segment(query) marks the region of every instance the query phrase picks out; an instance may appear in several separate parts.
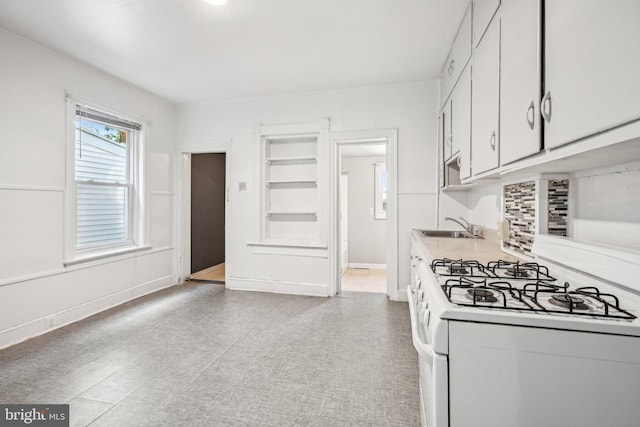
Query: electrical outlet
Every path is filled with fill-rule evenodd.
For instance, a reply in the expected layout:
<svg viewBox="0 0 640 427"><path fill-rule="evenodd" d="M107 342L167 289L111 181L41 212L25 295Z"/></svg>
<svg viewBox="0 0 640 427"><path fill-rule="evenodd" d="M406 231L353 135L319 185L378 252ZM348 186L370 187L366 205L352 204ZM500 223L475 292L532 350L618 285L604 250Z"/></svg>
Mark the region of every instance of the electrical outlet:
<svg viewBox="0 0 640 427"><path fill-rule="evenodd" d="M509 221L505 220L503 221L498 222L498 236L501 240L503 242L509 242L510 238L510 234Z"/></svg>
<svg viewBox="0 0 640 427"><path fill-rule="evenodd" d="M239 182L238 187L238 191L242 192L247 190L247 183L245 182Z"/></svg>

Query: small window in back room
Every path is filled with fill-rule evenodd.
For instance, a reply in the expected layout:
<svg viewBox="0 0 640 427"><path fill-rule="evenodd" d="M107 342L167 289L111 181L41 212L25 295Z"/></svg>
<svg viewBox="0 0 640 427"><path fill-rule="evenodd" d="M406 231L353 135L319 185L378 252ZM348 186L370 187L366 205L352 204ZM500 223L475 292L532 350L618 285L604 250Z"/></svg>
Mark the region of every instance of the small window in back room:
<svg viewBox="0 0 640 427"><path fill-rule="evenodd" d="M387 172L385 163L375 163L374 166L375 185L374 198L374 219L378 220L387 218Z"/></svg>
<svg viewBox="0 0 640 427"><path fill-rule="evenodd" d="M75 247L77 251L86 251L94 249L135 244L136 204L137 193L136 148L141 125L121 118L77 105L75 120L75 180L76 202Z"/></svg>

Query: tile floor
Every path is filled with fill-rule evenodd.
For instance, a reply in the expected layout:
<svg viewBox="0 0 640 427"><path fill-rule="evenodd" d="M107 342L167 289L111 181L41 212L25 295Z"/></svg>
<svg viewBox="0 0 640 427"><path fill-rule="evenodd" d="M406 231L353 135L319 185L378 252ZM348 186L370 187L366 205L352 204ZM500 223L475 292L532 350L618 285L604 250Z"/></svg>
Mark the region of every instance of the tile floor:
<svg viewBox="0 0 640 427"><path fill-rule="evenodd" d="M343 291L370 292L387 293L386 270L380 269L356 269L348 268L343 275L341 283Z"/></svg>
<svg viewBox="0 0 640 427"><path fill-rule="evenodd" d="M335 298L305 297L226 290L220 285L194 283L161 291L28 341L0 351L0 403L70 403L72 426L318 426L419 426L419 395L417 377L417 357L412 345L406 303L391 302L382 294L346 292Z"/></svg>

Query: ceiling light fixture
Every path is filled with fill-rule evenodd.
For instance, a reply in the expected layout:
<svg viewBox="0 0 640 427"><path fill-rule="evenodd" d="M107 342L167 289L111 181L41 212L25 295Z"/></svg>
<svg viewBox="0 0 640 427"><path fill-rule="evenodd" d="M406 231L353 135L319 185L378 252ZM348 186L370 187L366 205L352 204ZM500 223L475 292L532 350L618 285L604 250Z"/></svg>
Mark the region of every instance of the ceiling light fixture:
<svg viewBox="0 0 640 427"><path fill-rule="evenodd" d="M218 6L223 5L228 2L226 1L228 0L205 0L207 3Z"/></svg>

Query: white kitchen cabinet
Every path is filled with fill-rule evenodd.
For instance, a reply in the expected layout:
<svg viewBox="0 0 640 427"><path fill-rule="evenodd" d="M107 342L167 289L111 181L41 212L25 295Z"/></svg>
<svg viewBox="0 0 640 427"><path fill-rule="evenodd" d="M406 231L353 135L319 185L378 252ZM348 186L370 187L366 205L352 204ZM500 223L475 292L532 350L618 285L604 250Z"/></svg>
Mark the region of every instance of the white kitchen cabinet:
<svg viewBox="0 0 640 427"><path fill-rule="evenodd" d="M459 157L458 164L460 168L460 179L469 178L471 174L470 165L471 137L471 66L470 64L464 69L451 97L451 122L452 154L459 153Z"/></svg>
<svg viewBox="0 0 640 427"><path fill-rule="evenodd" d="M544 148L552 148L623 125L640 118L640 78L638 74L640 67L640 0L619 0L614 2L602 0L547 0L545 4L545 92L541 107L544 120Z"/></svg>
<svg viewBox="0 0 640 427"><path fill-rule="evenodd" d="M494 20L487 30L482 41L475 50L473 61L472 106L472 134L471 138L472 154L471 167L474 176L498 167L499 163L499 99L500 89L499 85L500 77L500 20Z"/></svg>
<svg viewBox="0 0 640 427"><path fill-rule="evenodd" d="M471 29L472 11L471 5L469 5L458 31L450 52L441 72L441 107L448 98L463 70L471 57L472 51Z"/></svg>
<svg viewBox="0 0 640 427"><path fill-rule="evenodd" d="M471 66L467 64L449 99L441 111L440 118L440 127L442 131L442 150L443 154L442 165L444 170L443 185L459 185L461 179L470 177L470 165L471 115Z"/></svg>
<svg viewBox="0 0 640 427"><path fill-rule="evenodd" d="M445 117L442 110L437 118L438 124L438 136L439 154L438 163L440 171L440 187L444 187L446 184L445 174L446 175L444 166L447 154L445 147L444 127Z"/></svg>
<svg viewBox="0 0 640 427"><path fill-rule="evenodd" d="M484 34L501 3L501 0L473 0L473 45L478 46Z"/></svg>
<svg viewBox="0 0 640 427"><path fill-rule="evenodd" d="M450 99L443 108L441 112L441 116L443 132L443 152L445 161L449 159L453 155L452 142L452 104Z"/></svg>
<svg viewBox="0 0 640 427"><path fill-rule="evenodd" d="M541 119L539 112L541 93L541 56L539 47L541 38L541 0L502 0L500 19L501 30L500 41L500 164L504 165L539 152L541 147Z"/></svg>

